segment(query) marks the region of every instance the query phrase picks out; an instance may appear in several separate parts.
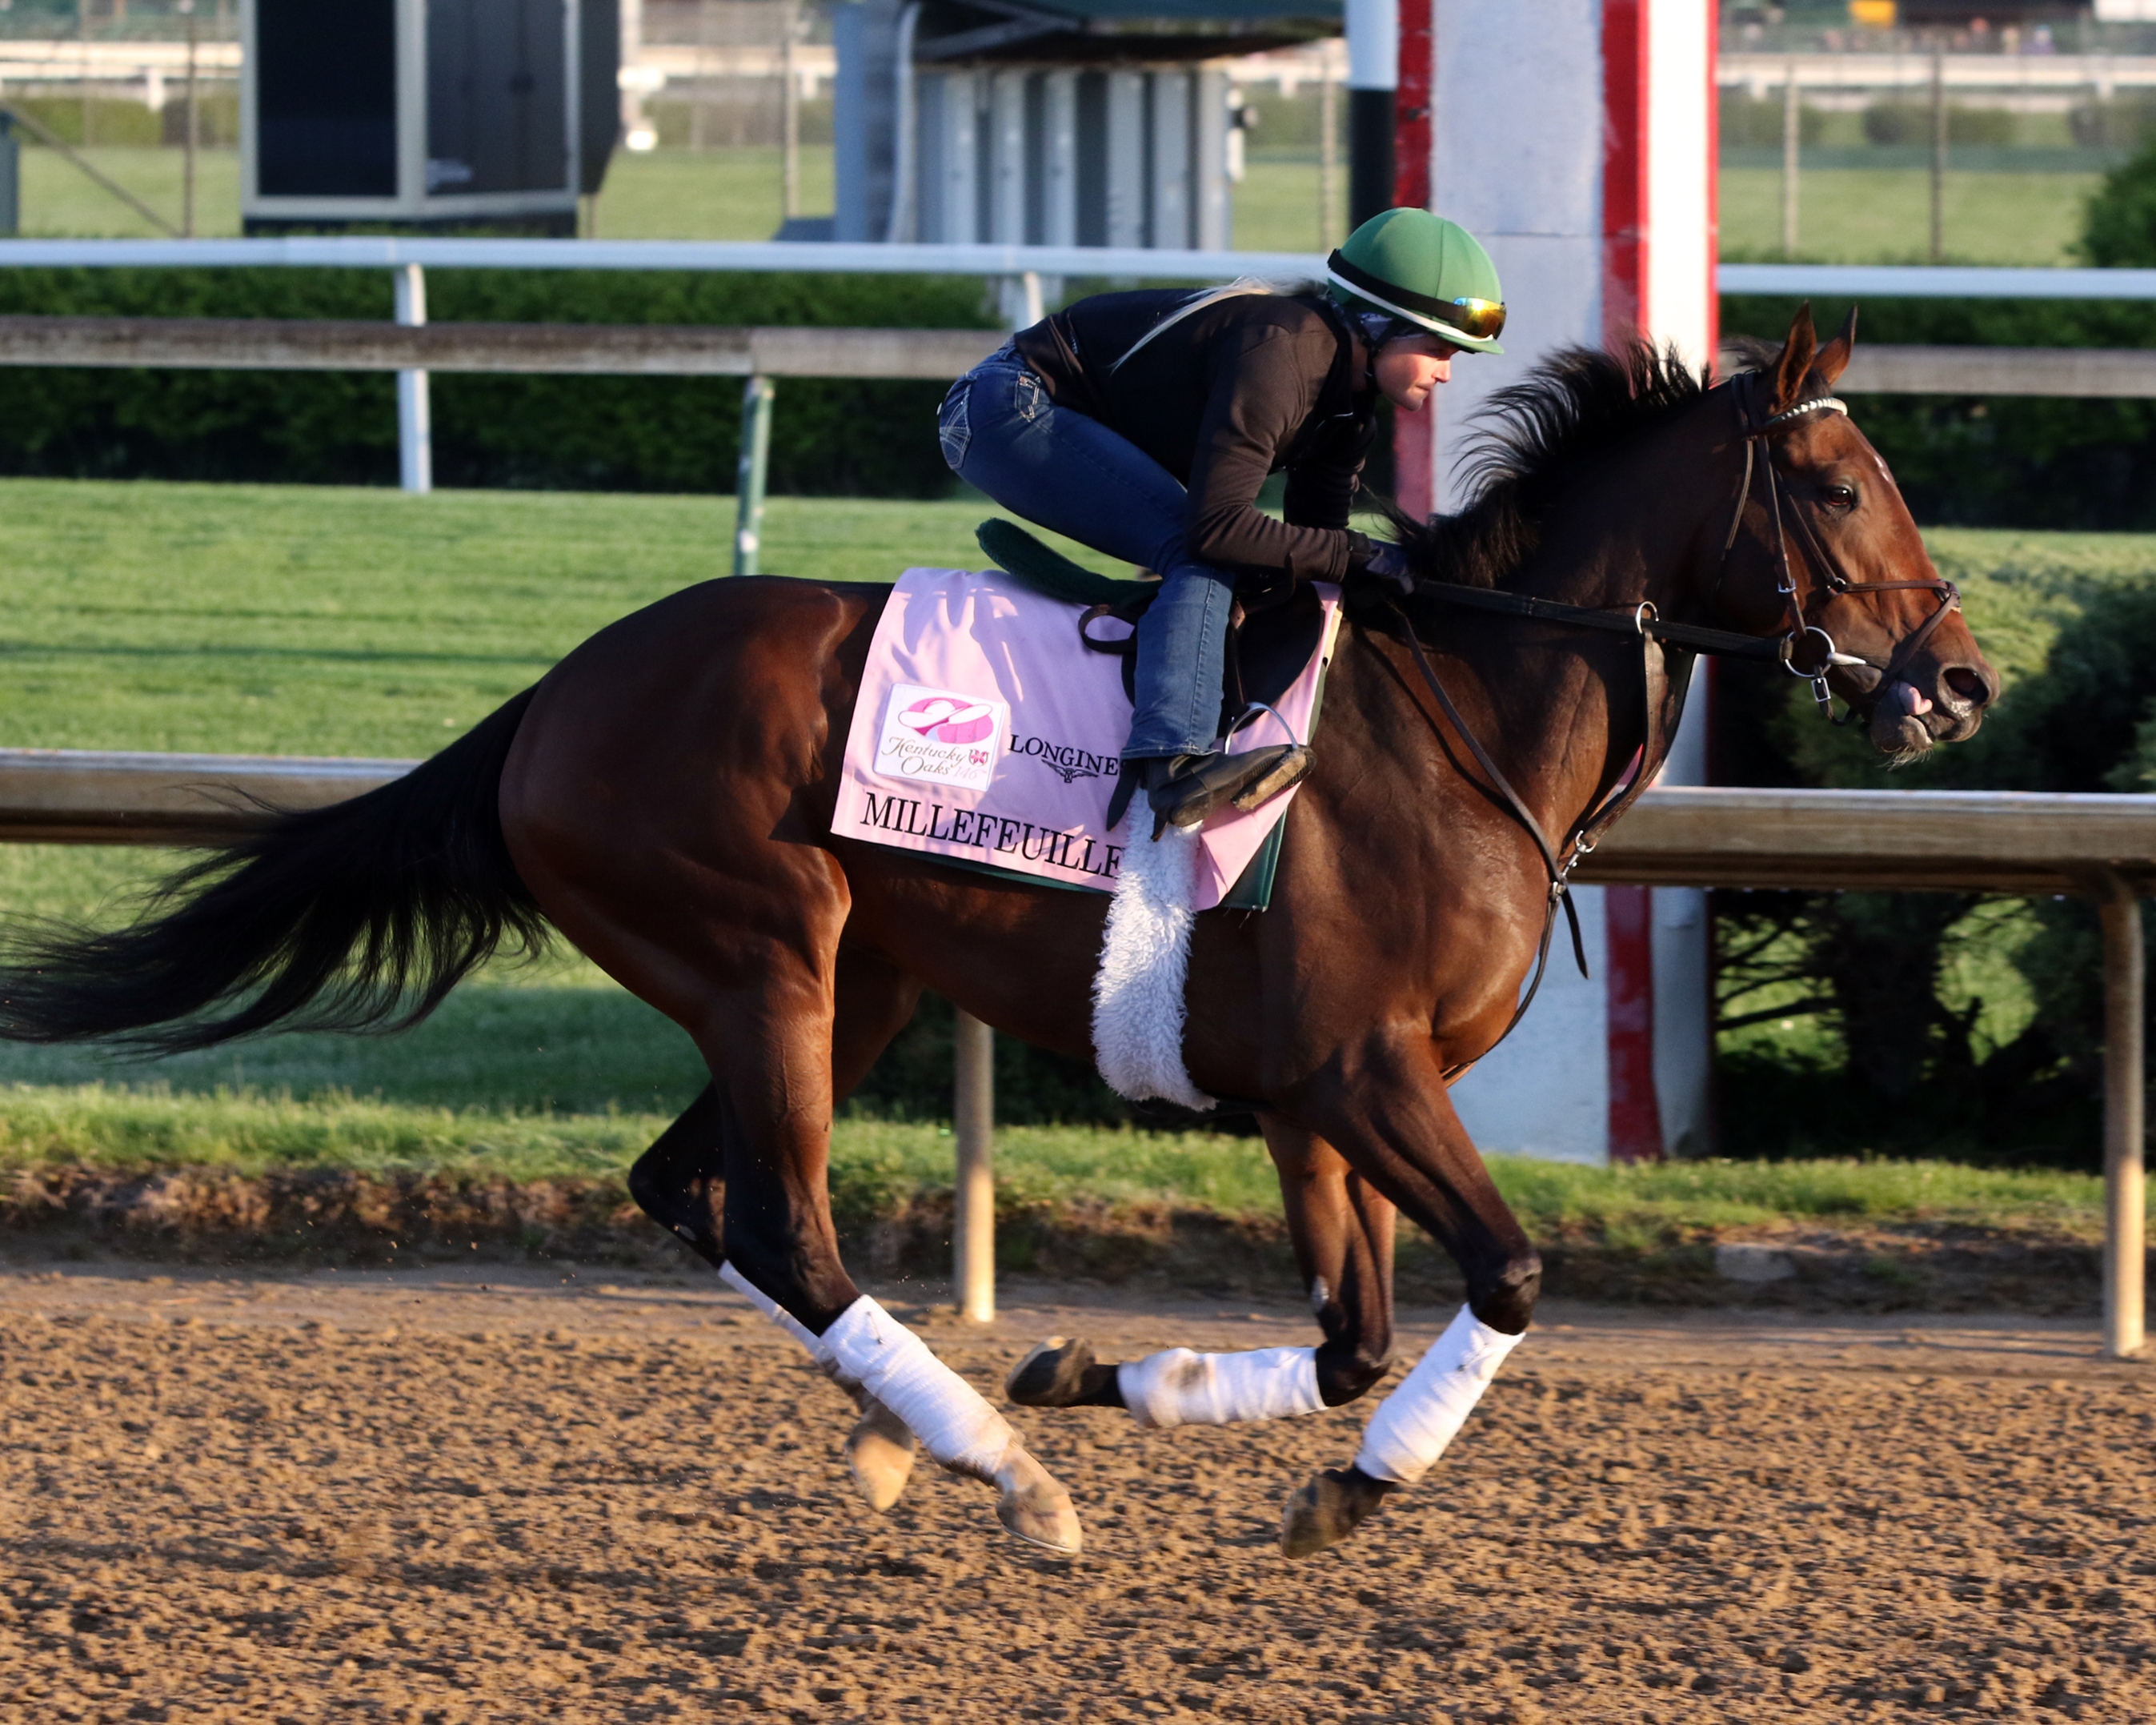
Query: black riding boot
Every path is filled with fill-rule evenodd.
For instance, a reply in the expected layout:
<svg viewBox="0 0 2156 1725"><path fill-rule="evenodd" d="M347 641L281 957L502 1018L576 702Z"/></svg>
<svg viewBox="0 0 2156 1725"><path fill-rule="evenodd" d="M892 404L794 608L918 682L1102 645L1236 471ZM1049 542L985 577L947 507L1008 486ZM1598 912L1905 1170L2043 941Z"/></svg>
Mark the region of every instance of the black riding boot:
<svg viewBox="0 0 2156 1725"><path fill-rule="evenodd" d="M1163 757L1129 763L1117 796L1127 803L1124 785L1132 783L1128 767L1142 766L1142 781L1155 820L1152 835L1157 840L1167 826L1194 827L1224 804L1247 813L1295 784L1310 769L1312 752L1302 745L1272 745L1242 753ZM1111 823L1120 811L1111 808Z"/></svg>

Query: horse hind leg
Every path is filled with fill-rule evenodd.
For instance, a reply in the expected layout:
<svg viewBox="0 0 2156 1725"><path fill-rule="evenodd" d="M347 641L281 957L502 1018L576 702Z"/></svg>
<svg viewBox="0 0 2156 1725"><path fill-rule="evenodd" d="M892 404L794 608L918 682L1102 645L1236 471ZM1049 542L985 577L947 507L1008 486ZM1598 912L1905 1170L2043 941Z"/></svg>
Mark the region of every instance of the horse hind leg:
<svg viewBox="0 0 2156 1725"><path fill-rule="evenodd" d="M728 1274L762 1291L818 1339L840 1373L893 1414L945 1468L989 1482L998 1491L997 1518L1016 1538L1062 1555L1075 1555L1083 1541L1070 1497L1025 1449L1006 1420L906 1327L855 1286L839 1261L827 1190L832 1068L828 998L809 976L789 973L786 954L773 954L761 1001L720 1014L699 1040L721 1081L737 1128L726 1138L724 1240Z"/></svg>
<svg viewBox="0 0 2156 1725"><path fill-rule="evenodd" d="M1032 1349L1011 1372L1006 1390L1021 1406L1126 1406L1140 1425L1156 1427L1234 1423L1312 1413L1356 1399L1383 1378L1390 1358L1394 1208L1365 1183L1327 1142L1279 1117L1266 1116L1260 1122L1280 1174L1291 1240L1323 1339L1317 1346L1204 1354L1179 1348L1120 1364L1103 1363L1085 1340L1053 1337Z"/></svg>
<svg viewBox="0 0 2156 1725"><path fill-rule="evenodd" d="M632 1168L627 1180L633 1197L647 1214L678 1236L794 1340L855 1404L859 1415L844 1445L850 1475L868 1507L880 1514L896 1505L911 1473L916 1442L904 1422L844 1373L822 1342L738 1273L728 1276L723 1242L723 1168L730 1110L715 1083L710 1083ZM916 1008L920 987L886 964L841 949L833 1029L834 1085L842 1098L859 1084Z"/></svg>

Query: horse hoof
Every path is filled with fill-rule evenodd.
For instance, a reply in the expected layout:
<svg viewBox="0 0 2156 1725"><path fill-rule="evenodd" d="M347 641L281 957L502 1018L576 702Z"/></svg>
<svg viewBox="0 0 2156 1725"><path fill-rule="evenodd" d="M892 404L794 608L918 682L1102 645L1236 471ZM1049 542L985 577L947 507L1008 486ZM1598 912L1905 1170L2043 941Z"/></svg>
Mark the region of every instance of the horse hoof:
<svg viewBox="0 0 2156 1725"><path fill-rule="evenodd" d="M916 1442L911 1430L885 1404L870 1398L845 1441L845 1455L856 1486L870 1509L880 1514L888 1511L897 1501L911 1474Z"/></svg>
<svg viewBox="0 0 2156 1725"><path fill-rule="evenodd" d="M1284 1508L1281 1541L1283 1555L1291 1560L1304 1558L1343 1540L1371 1515L1394 1487L1352 1468L1322 1471L1290 1497Z"/></svg>
<svg viewBox="0 0 2156 1725"><path fill-rule="evenodd" d="M1009 1446L994 1478L1000 1495L996 1516L1005 1529L1021 1541L1060 1556L1075 1557L1083 1547L1081 1525L1068 1492L1029 1454L1015 1443Z"/></svg>
<svg viewBox="0 0 2156 1725"><path fill-rule="evenodd" d="M1019 1405L1039 1408L1065 1408L1079 1404L1086 1375L1096 1364L1095 1351L1088 1342L1055 1337L1037 1344L1013 1368L1005 1382L1008 1398Z"/></svg>

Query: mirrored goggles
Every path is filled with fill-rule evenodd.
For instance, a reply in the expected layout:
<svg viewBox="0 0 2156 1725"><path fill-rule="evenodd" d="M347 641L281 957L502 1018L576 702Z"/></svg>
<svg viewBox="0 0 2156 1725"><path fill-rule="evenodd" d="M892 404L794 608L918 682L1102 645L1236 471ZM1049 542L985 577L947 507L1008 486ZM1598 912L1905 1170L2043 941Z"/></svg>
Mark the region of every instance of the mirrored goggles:
<svg viewBox="0 0 2156 1725"><path fill-rule="evenodd" d="M1430 313L1435 319L1475 339L1493 339L1502 332L1507 321L1507 308L1503 302L1462 296L1448 302L1436 302Z"/></svg>

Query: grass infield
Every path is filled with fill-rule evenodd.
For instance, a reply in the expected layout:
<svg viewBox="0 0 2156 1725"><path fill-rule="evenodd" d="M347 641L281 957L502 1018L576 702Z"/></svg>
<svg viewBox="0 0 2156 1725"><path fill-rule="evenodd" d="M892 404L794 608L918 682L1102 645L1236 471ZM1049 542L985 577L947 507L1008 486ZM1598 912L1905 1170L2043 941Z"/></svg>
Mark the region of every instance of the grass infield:
<svg viewBox="0 0 2156 1725"><path fill-rule="evenodd" d="M259 1091L182 1092L95 1085L0 1088L0 1175L65 1166L129 1174L181 1166L251 1176L304 1171L494 1179L616 1179L667 1122L665 1115L613 1111L581 1114L423 1106L326 1092L304 1101ZM1831 1227L1966 1227L2095 1242L2103 1235L2101 1178L2049 1171L1979 1170L1943 1163L1832 1160L1764 1163L1723 1161L1604 1168L1495 1155L1488 1160L1499 1188L1536 1238L1590 1238L1606 1249L1642 1251L1697 1235L1796 1223ZM1210 1134L1006 1126L995 1142L999 1201L1006 1209L1091 1204L1115 1209L1163 1206L1274 1223L1282 1214L1276 1180L1257 1140ZM834 1205L844 1219L893 1215L949 1192L953 1149L950 1129L935 1124L843 1119L834 1130L831 1173Z"/></svg>
<svg viewBox="0 0 2156 1725"><path fill-rule="evenodd" d="M597 238L766 241L782 222L780 151L773 146L614 154L594 213ZM2055 266L2071 263L2087 198L2102 180L2095 172L1949 171L1944 187L1943 228L1949 263ZM1824 263L1923 263L1928 259L1929 177L1922 169L1806 167L1800 175L1799 260ZM1344 238L1346 158L1336 164L1332 206L1337 231L1324 233L1316 146L1252 146L1245 178L1232 190L1234 245L1239 249L1321 251ZM154 237L152 225L50 151L32 146L22 152L22 232L35 237ZM1722 255L1732 260L1781 258L1781 174L1775 167L1724 166L1719 179ZM100 170L177 225L181 219L182 152L174 148L99 145L82 152ZM239 233L238 152L212 148L198 162L197 232L206 238ZM802 148L802 208L813 213L832 208L834 150L813 144Z"/></svg>

